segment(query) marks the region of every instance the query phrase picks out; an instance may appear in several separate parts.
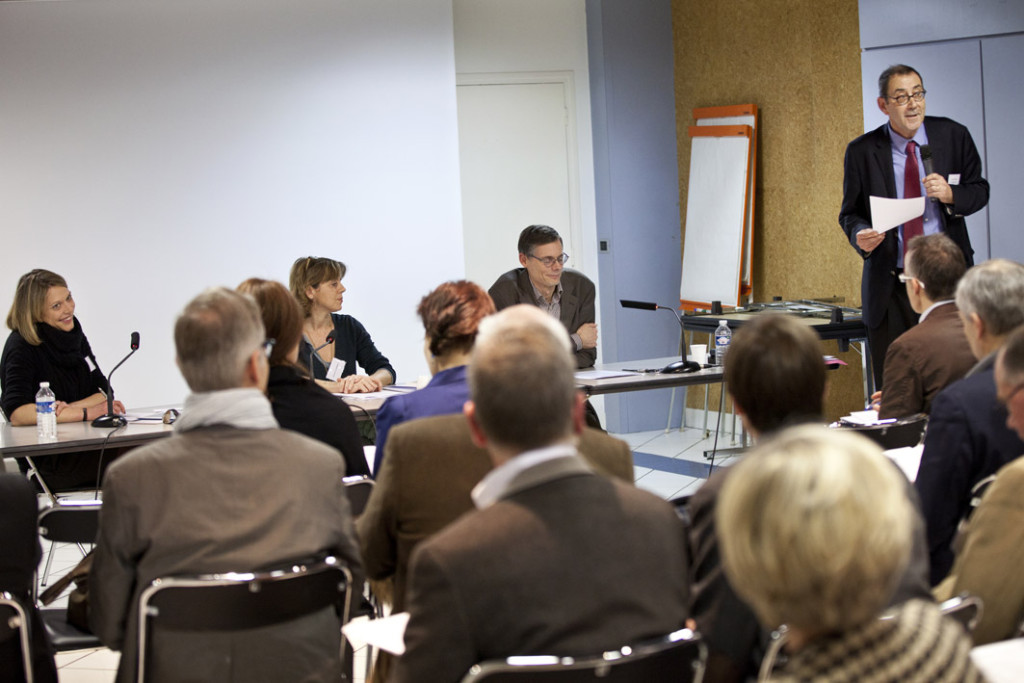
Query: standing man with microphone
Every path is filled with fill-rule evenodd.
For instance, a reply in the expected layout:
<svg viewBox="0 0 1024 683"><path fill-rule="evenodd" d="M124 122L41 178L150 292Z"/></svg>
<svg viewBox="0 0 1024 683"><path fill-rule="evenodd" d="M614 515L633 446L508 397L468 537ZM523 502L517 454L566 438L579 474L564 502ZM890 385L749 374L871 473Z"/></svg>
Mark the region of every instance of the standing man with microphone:
<svg viewBox="0 0 1024 683"><path fill-rule="evenodd" d="M847 147L844 163L843 202L838 220L852 246L864 260L861 290L863 312L871 352L875 384L882 387L884 360L889 344L918 321L899 278L902 273L907 242L914 236L945 232L964 253L967 266L973 265L973 252L964 217L984 208L989 198L989 184L982 175L981 160L969 131L961 124L944 117L925 117L925 91L921 76L914 68L901 64L888 67L879 77L878 108L890 118L886 124L853 140ZM927 196L924 215L885 233L872 228L870 196L904 199Z"/></svg>

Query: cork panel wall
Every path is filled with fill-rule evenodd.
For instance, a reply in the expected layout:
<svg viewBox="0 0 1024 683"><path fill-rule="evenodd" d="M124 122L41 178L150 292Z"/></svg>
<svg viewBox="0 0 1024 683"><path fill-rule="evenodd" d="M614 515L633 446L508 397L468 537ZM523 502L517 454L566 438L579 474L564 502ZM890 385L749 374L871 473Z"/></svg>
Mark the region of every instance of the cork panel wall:
<svg viewBox="0 0 1024 683"><path fill-rule="evenodd" d="M858 307L861 262L836 222L842 198L843 155L847 143L862 132L859 35L857 0L732 0L711 3L700 0L672 0L681 217L685 220L691 144L687 133L695 107L750 103L759 106L759 138L754 247L753 282L755 300L840 296ZM830 419L858 408L863 400L858 355L852 352L840 356L853 366L831 373L827 412ZM835 353L835 343L822 346L827 353Z"/></svg>

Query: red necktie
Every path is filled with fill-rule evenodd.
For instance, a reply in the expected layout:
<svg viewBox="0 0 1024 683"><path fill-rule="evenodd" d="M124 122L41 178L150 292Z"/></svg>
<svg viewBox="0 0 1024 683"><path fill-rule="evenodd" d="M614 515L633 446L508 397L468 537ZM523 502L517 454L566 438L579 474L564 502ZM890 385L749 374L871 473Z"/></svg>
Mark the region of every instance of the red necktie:
<svg viewBox="0 0 1024 683"><path fill-rule="evenodd" d="M917 144L913 141L908 141L906 148L906 156L904 186L904 199L921 197L921 184L915 150ZM903 226L903 247L905 255L910 238L923 235L923 216L906 221Z"/></svg>

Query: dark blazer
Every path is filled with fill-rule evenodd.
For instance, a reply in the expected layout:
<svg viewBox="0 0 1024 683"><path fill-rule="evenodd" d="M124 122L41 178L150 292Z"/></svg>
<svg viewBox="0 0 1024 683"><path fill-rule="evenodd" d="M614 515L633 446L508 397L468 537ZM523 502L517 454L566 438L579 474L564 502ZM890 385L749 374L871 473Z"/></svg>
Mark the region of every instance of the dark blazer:
<svg viewBox="0 0 1024 683"><path fill-rule="evenodd" d="M878 327L884 317L893 289L897 264L898 236L894 229L887 232L881 245L868 255L856 246L856 233L871 226L870 195L897 198L888 123L884 125L853 140L847 147L844 163L843 199L838 221L850 242L864 260L861 288L864 322L870 328ZM944 231L963 251L969 268L973 263L973 251L963 216L972 214L985 206L989 198L989 184L981 175L981 160L969 131L962 125L944 117L926 117L924 124L933 156L934 171L947 178L952 173L960 173L960 183L952 186L954 204L941 212Z"/></svg>
<svg viewBox="0 0 1024 683"><path fill-rule="evenodd" d="M592 281L583 274L573 269L565 268L562 273L561 280L562 291L560 320L570 334L574 334L583 324L596 322L595 309L595 287ZM496 280L488 291L498 311L516 304L525 304L536 305L534 290L526 268L517 268L505 273ZM596 348L576 350L575 355L578 368L590 367L594 365L597 355Z"/></svg>
<svg viewBox="0 0 1024 683"><path fill-rule="evenodd" d="M759 664L768 635L760 626L752 609L738 596L728 580L722 566L715 521L717 500L726 479L732 470L728 468L713 474L690 499L687 508L691 517L690 540L691 575L691 613L708 647L709 655L706 680L722 683L756 678ZM927 553L922 519L916 517L910 562L890 603L894 605L915 598L929 599ZM906 489L916 508L919 504L912 485L907 481Z"/></svg>
<svg viewBox="0 0 1024 683"><path fill-rule="evenodd" d="M418 418L457 413L461 413L463 405L469 398L469 392L466 373L468 366L459 366L440 371L432 377L428 385L419 390L389 398L383 403L376 416L376 449L373 471L374 477L379 474L385 451L387 438L390 429L398 424Z"/></svg>
<svg viewBox="0 0 1024 683"><path fill-rule="evenodd" d="M967 340L956 304L949 302L933 309L924 320L900 336L890 346L885 357L884 380L879 415L882 419L897 418L919 413L929 413L935 396L949 384L964 377L976 362Z"/></svg>
<svg viewBox="0 0 1024 683"><path fill-rule="evenodd" d="M31 598L32 587L41 552L37 524L38 505L34 487L30 481L18 474L0 473L0 591L9 592L17 599L30 615L33 671L35 680L42 683L57 683L57 674L53 651L38 611ZM25 677L21 662L21 647L17 638L13 637L0 642L0 683L23 683Z"/></svg>
<svg viewBox="0 0 1024 683"><path fill-rule="evenodd" d="M997 399L994 377L994 353L980 362L968 377L954 383L938 394L933 404L926 433L923 452L915 484L920 496L926 523L931 564L931 581L934 586L950 572L954 556L951 547L959 522L970 510L971 488L982 479L995 473L1007 463L1024 454L1024 442L1006 424L1007 410Z"/></svg>
<svg viewBox="0 0 1024 683"><path fill-rule="evenodd" d="M270 370L267 392L275 418L282 428L299 432L335 448L343 455L346 465L345 475L370 475L357 424L348 405L312 381L299 375L295 368L288 366L272 366Z"/></svg>
<svg viewBox="0 0 1024 683"><path fill-rule="evenodd" d="M418 419L395 426L388 440L387 453L366 508L356 523L367 576L373 579L383 579L394 576L394 612L402 611L405 606L406 574L411 554L416 545L474 508L470 495L471 489L494 467L487 452L472 442L466 418L460 414ZM632 455L627 444L600 431L586 428L580 440L579 451L597 471L629 483L633 481Z"/></svg>
<svg viewBox="0 0 1024 683"><path fill-rule="evenodd" d="M406 651L396 663L391 682L458 683L475 662L514 655L592 655L680 629L687 616L686 553L682 523L670 505L646 491L593 474L578 456L549 460L519 473L496 504L467 514L418 547L412 559L408 602L410 617L405 634Z"/></svg>

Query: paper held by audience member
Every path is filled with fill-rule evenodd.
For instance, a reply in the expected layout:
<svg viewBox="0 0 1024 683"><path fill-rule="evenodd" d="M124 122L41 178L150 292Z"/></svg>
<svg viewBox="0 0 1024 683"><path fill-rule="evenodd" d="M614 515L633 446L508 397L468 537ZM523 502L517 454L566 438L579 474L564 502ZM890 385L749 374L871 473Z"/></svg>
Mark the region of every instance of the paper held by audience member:
<svg viewBox="0 0 1024 683"><path fill-rule="evenodd" d="M402 612L378 619L370 619L364 616L352 619L342 627L342 631L355 651L367 644L398 656L405 652L404 633L410 616L408 612Z"/></svg>
<svg viewBox="0 0 1024 683"><path fill-rule="evenodd" d="M884 232L900 225L914 218L923 216L925 209L925 196L907 199L894 199L875 196L870 196L870 206L872 222L872 227L879 232Z"/></svg>
<svg viewBox="0 0 1024 683"><path fill-rule="evenodd" d="M884 451L885 455L898 465L910 482L915 482L923 452L923 443L915 446L891 449Z"/></svg>

